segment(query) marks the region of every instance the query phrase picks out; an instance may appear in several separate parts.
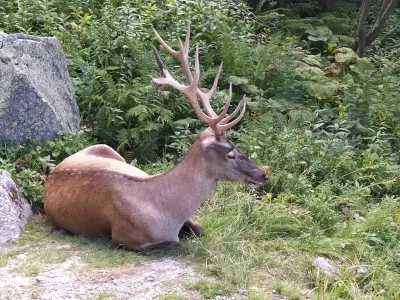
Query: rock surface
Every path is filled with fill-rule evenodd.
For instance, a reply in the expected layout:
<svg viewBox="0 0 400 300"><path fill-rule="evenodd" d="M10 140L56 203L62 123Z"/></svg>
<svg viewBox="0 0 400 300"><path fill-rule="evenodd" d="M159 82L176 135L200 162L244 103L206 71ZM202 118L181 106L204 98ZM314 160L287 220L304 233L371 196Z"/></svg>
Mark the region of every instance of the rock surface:
<svg viewBox="0 0 400 300"><path fill-rule="evenodd" d="M8 172L0 169L0 243L5 243L9 241L14 240L19 237L26 223L33 213L31 207L25 198L24 199L22 193L18 188Z"/></svg>
<svg viewBox="0 0 400 300"><path fill-rule="evenodd" d="M79 112L76 102L74 89L68 72L64 54L57 39L53 37L47 38L38 37L21 34L7 34L0 32L0 140L4 141L21 142L32 140L43 142L54 137L59 132L75 132L79 130Z"/></svg>

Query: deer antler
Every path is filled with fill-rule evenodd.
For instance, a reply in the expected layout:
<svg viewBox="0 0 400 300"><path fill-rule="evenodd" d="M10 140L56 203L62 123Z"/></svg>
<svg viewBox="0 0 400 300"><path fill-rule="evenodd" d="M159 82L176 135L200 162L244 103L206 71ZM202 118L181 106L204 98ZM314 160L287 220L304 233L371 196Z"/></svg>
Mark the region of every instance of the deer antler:
<svg viewBox="0 0 400 300"><path fill-rule="evenodd" d="M230 84L229 90L229 94L227 102L219 115L212 109L210 102L213 95L216 90L219 78L222 68L222 62L219 67L212 88L206 93L202 92L198 87L200 75L199 54L198 45L196 45L194 74L190 71L188 54L189 50L190 30L190 22L188 21L186 37L183 45L179 38L179 51L176 51L167 45L154 28L152 29L155 35L163 47L171 54L178 59L185 74L188 85L184 85L173 78L159 56L156 50L153 47L157 62L161 71L161 78L152 78L153 83L157 85L169 85L187 95L197 117L208 125L217 135L221 135L230 128L237 124L244 116L246 105L246 99L244 95L237 107L232 114L226 115L229 108L232 96L232 84ZM199 104L198 99L200 99L205 112L204 113ZM232 120L237 114L242 107L240 114L236 119Z"/></svg>

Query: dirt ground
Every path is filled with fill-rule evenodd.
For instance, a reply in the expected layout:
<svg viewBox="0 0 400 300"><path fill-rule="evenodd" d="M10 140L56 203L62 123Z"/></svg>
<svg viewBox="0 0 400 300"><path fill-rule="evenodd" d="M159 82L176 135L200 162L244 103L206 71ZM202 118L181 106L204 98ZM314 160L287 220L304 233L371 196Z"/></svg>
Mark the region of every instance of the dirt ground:
<svg viewBox="0 0 400 300"><path fill-rule="evenodd" d="M79 256L71 256L64 263L46 265L43 271L35 276L28 276L14 272L15 266L26 260L28 256L24 254L20 254L10 260L6 267L0 268L0 299L40 299L47 300L70 299L162 299L162 296L175 295L181 299L203 299L197 293L186 290L183 285L196 279L194 270L186 263L170 258L163 258L155 260L147 261L137 266L130 265L117 268L100 269L83 272L77 271L76 265L82 267Z"/></svg>
<svg viewBox="0 0 400 300"><path fill-rule="evenodd" d="M205 278L186 255L173 255L169 252L165 252L158 255L141 255L132 251L111 249L108 240L98 242L83 238L77 238L63 232L54 230L43 215L32 219L25 228L25 232L18 241L0 245L0 300L26 300L31 299L50 300L73 299L132 299L145 300L149 299L172 300L194 300L207 299L196 291L190 289L189 285ZM247 299L246 294L239 292L229 296L216 296L211 299L217 300L230 300Z"/></svg>
<svg viewBox="0 0 400 300"><path fill-rule="evenodd" d="M78 242L72 237L56 231L47 223L44 216L36 216L26 227L24 233L18 241L0 245L0 299L20 300L29 299L55 300L68 299L195 299L203 299L197 292L188 290L186 285L197 281L198 277L192 265L184 258L162 255L145 257L131 251L121 250L114 251L106 244L99 244L94 247L90 240ZM95 260L110 261L114 262L112 266L103 267L92 264ZM91 256L91 261L86 260L87 256Z"/></svg>

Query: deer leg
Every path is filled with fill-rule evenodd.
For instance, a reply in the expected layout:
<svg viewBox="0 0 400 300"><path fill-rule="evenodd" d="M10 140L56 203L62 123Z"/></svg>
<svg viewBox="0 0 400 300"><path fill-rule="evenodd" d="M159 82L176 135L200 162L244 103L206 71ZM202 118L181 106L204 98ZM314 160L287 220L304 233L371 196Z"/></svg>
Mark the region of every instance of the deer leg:
<svg viewBox="0 0 400 300"><path fill-rule="evenodd" d="M168 236L164 237L159 237L155 238L145 233L140 234L140 230L138 230L128 224L119 224L112 227L112 244L120 246L129 249L133 250L150 249L171 249L180 242L177 236L175 237Z"/></svg>
<svg viewBox="0 0 400 300"><path fill-rule="evenodd" d="M148 236L141 234L139 230L134 230L136 229L129 224L122 222L112 226L112 230L111 235L112 239L111 241L113 245L120 246L127 249L136 250L151 244L148 239Z"/></svg>
<svg viewBox="0 0 400 300"><path fill-rule="evenodd" d="M185 235L188 235L193 234L196 236L200 236L202 235L204 230L202 226L197 222L190 220L186 220L188 221L185 221L181 229L180 228L179 236L181 237Z"/></svg>

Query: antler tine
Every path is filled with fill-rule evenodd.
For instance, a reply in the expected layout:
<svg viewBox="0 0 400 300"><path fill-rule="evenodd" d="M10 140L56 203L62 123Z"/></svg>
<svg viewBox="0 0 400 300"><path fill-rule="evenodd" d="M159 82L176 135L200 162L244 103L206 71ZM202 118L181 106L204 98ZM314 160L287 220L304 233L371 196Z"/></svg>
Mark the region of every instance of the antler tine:
<svg viewBox="0 0 400 300"><path fill-rule="evenodd" d="M227 116L222 120L221 120L220 124L223 125L227 123L235 117L239 110L242 106L244 104L246 95L244 95L236 108L231 114ZM231 87L231 84L230 85Z"/></svg>
<svg viewBox="0 0 400 300"><path fill-rule="evenodd" d="M179 60L186 77L189 84L191 84L193 80L193 76L190 70L188 62L188 55L190 43L190 21L188 21L187 26L187 30L184 45L179 37L178 39L179 45L180 48L178 52L169 47L156 31L153 27L153 31L159 41L166 50L176 58ZM222 70L222 63L219 68L213 85L210 91L206 93L204 93L198 89L198 95L208 116L213 117L217 117L217 115L212 108L210 104L211 99L216 90L220 74ZM198 57L198 52L196 52L196 56Z"/></svg>
<svg viewBox="0 0 400 300"><path fill-rule="evenodd" d="M223 63L221 63L219 67L212 87L209 92L206 93L202 92L199 88L198 93L200 99L201 99L203 106L209 116L217 117L217 115L212 108L210 102L211 99L216 90L220 75L220 74L222 70Z"/></svg>
<svg viewBox="0 0 400 300"><path fill-rule="evenodd" d="M189 87L191 93L191 97L187 94L189 98L190 103L191 103L196 115L213 129L215 133L218 133L218 129L217 124L220 120L216 120L219 118L215 118L214 115L216 116L215 112L210 108L213 113L211 116L206 114L202 111L197 98L198 94L200 91L198 87L200 76L199 52L198 43L196 46L195 59L195 66L194 71L193 80ZM203 107L205 103L201 97ZM210 105L209 103L208 101L208 105Z"/></svg>
<svg viewBox="0 0 400 300"><path fill-rule="evenodd" d="M158 40L163 47L171 54L176 57L178 55L178 51L173 50L172 48L168 46L158 33L153 27L152 30Z"/></svg>
<svg viewBox="0 0 400 300"><path fill-rule="evenodd" d="M213 125L215 128L215 130L214 130L217 134L221 134L220 130L218 128L218 124L222 121L223 121L229 108L231 102L232 96L232 85L230 85L228 99L221 113L218 116L212 109L212 111L215 116L213 119ZM211 128L211 125L210 126Z"/></svg>
<svg viewBox="0 0 400 300"><path fill-rule="evenodd" d="M246 99L245 94L237 107L232 114L231 114L222 120L217 126L218 126L218 130L223 131L225 131L237 124L243 117L245 112L246 106ZM229 121L235 116L236 116L239 111L242 106L242 110L239 116L234 120L230 122Z"/></svg>
<svg viewBox="0 0 400 300"><path fill-rule="evenodd" d="M219 116L218 117L218 122L216 123L219 123L224 120L225 117L229 108L231 102L232 96L232 84L230 84L229 90L228 99L225 105L223 110ZM229 117L230 116L226 117L229 118Z"/></svg>
<svg viewBox="0 0 400 300"><path fill-rule="evenodd" d="M169 85L181 92L187 95L197 117L201 120L206 123L217 133L217 128L213 118L207 115L202 111L197 98L198 85L200 76L200 69L198 55L198 47L196 48L195 63L195 69L194 73L193 80L189 86L184 85L180 83L171 76L163 61L161 59L156 49L153 49L157 62L161 70L161 78L152 78L153 83L157 85Z"/></svg>
<svg viewBox="0 0 400 300"><path fill-rule="evenodd" d="M200 77L199 48L198 44L196 45L194 73L190 72L188 52L189 54L190 27L190 23L188 20L186 36L183 44L179 37L179 51L176 51L167 45L154 28L152 29L156 37L164 48L171 54L178 59L184 72L189 85L182 84L173 78L160 58L156 50L154 49L156 59L161 71L161 78L152 79L153 83L160 85L169 85L187 95L195 113L199 119L209 125L216 135L221 135L227 130L239 122L243 117L245 112L246 104L245 95L232 114L226 116L228 110L232 99L232 85L230 83L228 100L219 116L211 106L210 101L217 88L218 82L222 69L223 63L219 66L212 88L206 93L202 92L198 87ZM239 116L231 122L231 120L236 116L240 109L242 110ZM204 113L200 105L198 99L199 97L205 111Z"/></svg>
<svg viewBox="0 0 400 300"><path fill-rule="evenodd" d="M179 49L180 50L176 51L169 46L165 42L154 28L152 28L152 30L158 40L165 49L172 55L179 60L187 80L190 85L192 83L193 77L189 67L188 60L188 56L190 44L190 22L188 19L187 30L187 31L184 44L182 44L182 40L178 37L179 45Z"/></svg>

